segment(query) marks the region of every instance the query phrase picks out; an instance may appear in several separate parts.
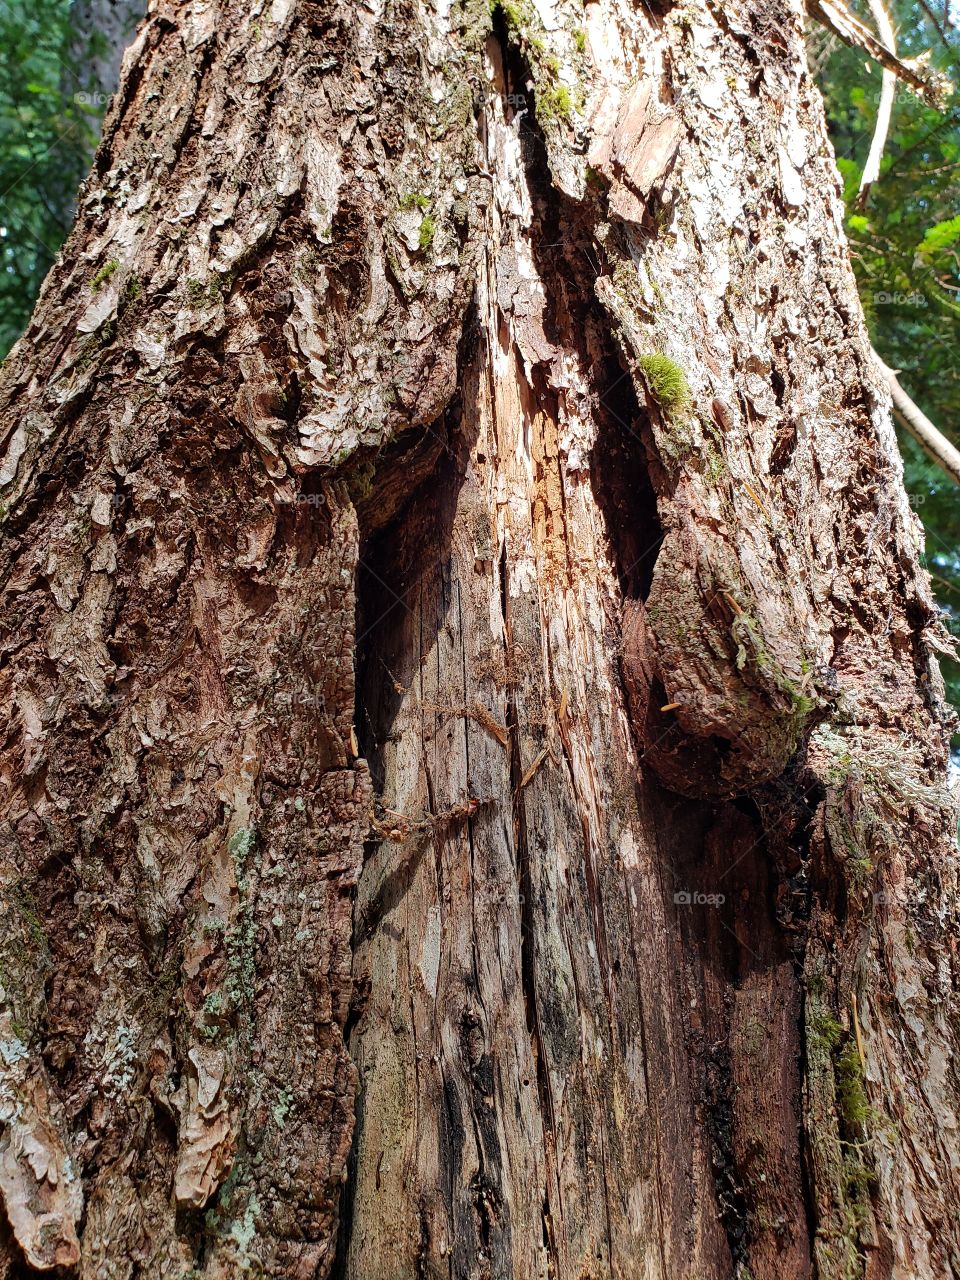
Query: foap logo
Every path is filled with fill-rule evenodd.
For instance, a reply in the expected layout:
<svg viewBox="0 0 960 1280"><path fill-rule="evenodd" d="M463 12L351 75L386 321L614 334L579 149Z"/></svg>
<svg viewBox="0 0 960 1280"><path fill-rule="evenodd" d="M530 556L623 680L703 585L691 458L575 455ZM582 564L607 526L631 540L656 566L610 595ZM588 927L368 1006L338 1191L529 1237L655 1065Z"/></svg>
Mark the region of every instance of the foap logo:
<svg viewBox="0 0 960 1280"><path fill-rule="evenodd" d="M110 98L109 94L101 92L79 92L73 95L73 100L75 104L81 106L98 108L105 107Z"/></svg>
<svg viewBox="0 0 960 1280"><path fill-rule="evenodd" d="M916 101L916 92L912 87L902 82L898 81L895 87L893 95L893 104L901 104ZM882 95L882 87L876 87L864 95L864 100L874 105L878 104Z"/></svg>
<svg viewBox="0 0 960 1280"><path fill-rule="evenodd" d="M725 901L725 894L708 894L698 891L683 890L674 893L674 904L682 906L699 906L720 907Z"/></svg>
<svg viewBox="0 0 960 1280"><path fill-rule="evenodd" d="M926 308L927 301L924 295L915 290L908 293L898 292L878 291L873 293L872 300L875 304L889 304L901 306L911 306L919 308Z"/></svg>

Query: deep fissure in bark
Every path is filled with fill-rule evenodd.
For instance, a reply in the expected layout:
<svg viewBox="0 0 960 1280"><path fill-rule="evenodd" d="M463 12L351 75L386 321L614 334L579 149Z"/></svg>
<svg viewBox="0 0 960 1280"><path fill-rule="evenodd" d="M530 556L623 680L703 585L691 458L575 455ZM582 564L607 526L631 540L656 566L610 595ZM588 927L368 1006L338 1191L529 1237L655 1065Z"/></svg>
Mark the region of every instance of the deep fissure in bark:
<svg viewBox="0 0 960 1280"><path fill-rule="evenodd" d="M520 951L521 983L524 999L527 1032L531 1038L537 1091L541 1107L552 1128L555 1123L553 1102L544 1054L536 980L535 925L533 907L534 888L531 873L523 779L523 770L518 713L514 698L508 694L506 701L506 725L508 736L508 767L513 800L512 810L513 830L517 861L520 914ZM510 652L512 645L508 560L505 546L500 563L501 606L505 625L505 652ZM546 1212L550 1214L550 1192L548 1187L545 1198Z"/></svg>
<svg viewBox="0 0 960 1280"><path fill-rule="evenodd" d="M763 1155L769 1148L766 1134L748 1133L749 1107L736 1103L739 1090L765 1089L770 1068L780 1070L798 1107L800 1011L796 985L796 953L791 956L776 915L783 884L768 857L756 810L746 802L690 805L680 827L667 821L661 873L670 884L692 886L733 873L722 905L712 918L676 916L675 925L694 987L705 994L701 1027L688 1030L691 1061L698 1064L700 1101L710 1142L718 1212L733 1263L745 1263L758 1244L772 1254L786 1243L809 1260L808 1226L793 1214L763 1222ZM530 246L546 292L545 331L552 342L578 352L596 387L597 439L591 455L591 483L604 516L624 599L643 602L662 537L648 464L649 424L610 335L609 322L593 294L589 255L594 214L559 194L551 183L541 131L533 123L522 130L535 214ZM378 791L384 786L383 748L406 690L416 675L414 655L393 642L407 600L431 577L446 600L443 566L469 442L456 441L461 404L446 413L440 436L433 427L412 445L397 442L392 458L379 457L369 491L358 499L362 538L358 593L357 710L361 751L367 756ZM553 1104L539 1027L534 919L518 710L508 687L505 720L519 889L521 978L540 1108L553 1128ZM776 1030L762 1047L751 1041L754 1069L729 1048L732 1036L756 1038L765 1022L744 1023L735 1010L736 990L752 973L760 985L761 997L789 1003L794 1036L782 1043ZM408 851L400 845L400 865L385 878L368 908L355 922L358 936L369 937L409 888L410 878L435 836ZM455 1094L444 1088L442 1136L451 1208L454 1203L462 1123ZM466 1259L477 1237L489 1248L492 1218L485 1205L496 1189L475 1177L470 1198L484 1202L456 1251ZM512 650L507 546L502 548L498 570L507 662ZM780 1137L779 1153L800 1180L799 1135L788 1127ZM603 953L603 914L588 848L584 865L588 898L594 903ZM336 1276L346 1276L352 1209L344 1208ZM554 393L534 366L532 390L547 414L555 414ZM775 995L764 973L787 964L793 988ZM558 1266L551 1228L550 1185L544 1199L544 1244ZM509 84L523 83L523 62L508 44ZM364 1101L361 1087L354 1148L363 1131ZM353 1199L356 1170L355 1153L344 1198ZM658 705L666 697L656 678L648 696ZM417 1270L425 1266L427 1246L422 1227ZM656 795L660 786L646 770L642 785ZM419 653L430 651L432 636L421 632ZM427 773L431 812L440 809ZM665 796L657 806L667 815L674 803ZM700 834L688 843L692 818Z"/></svg>
<svg viewBox="0 0 960 1280"><path fill-rule="evenodd" d="M544 132L531 105L533 75L518 45L509 36L501 8L494 12L494 31L507 85L507 121L518 121L525 169L535 211L529 238L534 261L547 295L543 324L548 338L560 348L577 352L592 381L597 434L589 459L590 481L603 514L624 599L647 597L663 535L650 473L652 444L647 412L639 403L634 382L611 333L610 318L596 297L595 280L610 268L596 235L596 225L607 217L605 188L598 184L586 202L572 199L557 187L551 176ZM555 395L535 368L535 387L541 400L548 403ZM511 97L529 104L521 109L511 103Z"/></svg>
<svg viewBox="0 0 960 1280"><path fill-rule="evenodd" d="M747 1266L752 1245L761 1247L771 1267L782 1250L791 1250L795 1265L809 1268L813 1233L799 1113L803 1008L800 990L808 890L803 856L785 861L786 835L781 835L776 859L768 843L762 814L746 795L719 806L699 802L704 827L702 840L690 845L667 838L662 847L671 864L663 869L675 885L712 879L726 889L712 929L682 931L686 948L703 974L724 973L726 986L712 992L719 1006L711 1011L715 1041L706 1036L691 1042L691 1061L698 1062L719 1214L734 1267ZM648 412L640 407L633 381L611 336L609 318L595 296L594 280L608 269L594 230L605 215L603 186L588 203L569 200L552 182L542 130L532 112L520 129L534 209L530 248L546 291L545 332L560 347L578 350L597 387L597 438L590 457L591 482L605 520L625 607L646 600L663 538L651 468L661 489L672 487L654 447ZM737 1027L731 1012L735 992L748 971L779 966L789 969L781 995L793 1009L786 1022L793 1034L781 1045L774 1039L765 1057L788 1078L797 1120L794 1131L784 1133L781 1154L790 1166L783 1179L803 1188L789 1217L764 1221L763 1189L768 1174L751 1167L765 1153L765 1137L745 1132L750 1122L749 1104L737 1103L730 1044ZM732 746L726 739L690 740L656 708L666 702L666 692L656 674L647 696L653 719L638 742L640 750L670 734L680 740L689 778L706 775ZM499 33L508 91L532 84L530 70L501 21ZM747 820L743 851L711 857L711 833ZM792 779L797 767L793 761L782 779L767 789L788 791L796 809L805 802ZM805 899L786 931L780 903L799 894ZM645 768L642 785L657 791L660 782ZM761 1067L749 1083L763 1090L766 1072ZM533 371L541 400L552 395ZM783 378L774 370L775 394L783 393ZM812 813L807 809L801 843L805 844ZM702 759L701 770L688 770L693 755ZM649 226L636 240L656 233L652 215Z"/></svg>
<svg viewBox="0 0 960 1280"><path fill-rule="evenodd" d="M458 492L463 479L473 441L464 430L463 404L459 390L438 421L398 437L382 449L361 454L351 469L350 485L359 523L355 657L356 683L355 715L360 752L367 761L378 793L383 785L383 746L412 673L412 656L395 647L396 610L409 610L411 599L428 575L439 572L449 549ZM465 315L458 356L458 388L462 386L464 369L481 343L474 306ZM396 670L388 664L391 658L398 663Z"/></svg>
<svg viewBox="0 0 960 1280"><path fill-rule="evenodd" d="M350 486L358 515L360 539L357 572L355 662L356 679L355 720L359 751L369 764L373 786L373 818L388 827L397 818L427 826L436 815L428 778L429 812L405 815L385 813L381 802L384 788L384 747L391 737L398 708L410 683L416 679L415 655L402 643L403 615L416 608L418 595L430 595L445 572L457 497L472 442L464 435L461 400L457 394L440 419L422 429L399 436L379 450L362 453L351 470ZM433 838L416 838L412 851L400 840L397 845L397 864L364 912L354 911L354 943L371 936L408 889L411 874L428 851ZM357 1175L357 1149L364 1132L364 1095L361 1087L357 1100L355 1126L343 1189L332 1280L347 1277ZM458 362L461 372L479 342L474 308L465 315ZM354 1002L343 1035L349 1050L352 1032L363 1017L370 980L364 985L354 982ZM426 1274L422 1249L414 1260L417 1276ZM365 846L365 858L375 849L379 839L372 832ZM429 647L430 637L421 633L421 646Z"/></svg>
<svg viewBox="0 0 960 1280"><path fill-rule="evenodd" d="M774 911L779 929L788 946L800 995L796 1030L801 1070L805 1073L808 1060L806 1018L805 973L808 933L814 890L811 878L813 829L817 814L824 801L824 789L820 780L807 769L802 761L794 759L782 779L762 789L755 798L764 828L769 855L774 861L778 882ZM817 1227L817 1212L808 1128L799 1122L800 1179L801 1201L812 1256Z"/></svg>

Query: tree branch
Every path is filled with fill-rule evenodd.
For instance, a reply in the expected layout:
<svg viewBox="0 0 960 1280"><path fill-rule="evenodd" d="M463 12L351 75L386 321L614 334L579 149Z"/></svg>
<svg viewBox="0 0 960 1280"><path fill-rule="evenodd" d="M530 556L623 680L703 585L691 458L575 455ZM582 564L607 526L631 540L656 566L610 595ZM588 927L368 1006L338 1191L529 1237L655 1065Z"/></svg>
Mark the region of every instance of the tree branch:
<svg viewBox="0 0 960 1280"><path fill-rule="evenodd" d="M945 30L927 0L920 0L920 4L937 33L946 50L953 56L955 56L955 51L952 44L947 35Z"/></svg>
<svg viewBox="0 0 960 1280"><path fill-rule="evenodd" d="M891 119L897 76L885 66L882 72L882 83L874 134L858 191L858 205L864 207L869 196L870 188L879 176L880 168ZM896 56L896 38L892 24L881 0L867 0L882 42L892 55Z"/></svg>
<svg viewBox="0 0 960 1280"><path fill-rule="evenodd" d="M921 446L928 456L960 487L960 452L934 425L922 412L900 385L895 373L874 353L887 381L892 398L895 417Z"/></svg>
<svg viewBox="0 0 960 1280"><path fill-rule="evenodd" d="M877 37L857 18L848 11L841 0L806 0L809 13L848 45L862 51L907 84L932 107L941 108L948 90L944 77L918 60L905 62L889 51Z"/></svg>

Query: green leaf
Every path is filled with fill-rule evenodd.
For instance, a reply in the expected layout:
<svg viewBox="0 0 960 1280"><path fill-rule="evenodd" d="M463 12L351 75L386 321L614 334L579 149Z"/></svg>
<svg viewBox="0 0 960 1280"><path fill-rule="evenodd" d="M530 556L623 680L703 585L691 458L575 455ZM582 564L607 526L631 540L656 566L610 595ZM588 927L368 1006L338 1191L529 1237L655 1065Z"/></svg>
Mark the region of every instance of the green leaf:
<svg viewBox="0 0 960 1280"><path fill-rule="evenodd" d="M957 216L936 224L928 229L918 247L918 252L928 259L937 253L951 246L960 236L960 216Z"/></svg>

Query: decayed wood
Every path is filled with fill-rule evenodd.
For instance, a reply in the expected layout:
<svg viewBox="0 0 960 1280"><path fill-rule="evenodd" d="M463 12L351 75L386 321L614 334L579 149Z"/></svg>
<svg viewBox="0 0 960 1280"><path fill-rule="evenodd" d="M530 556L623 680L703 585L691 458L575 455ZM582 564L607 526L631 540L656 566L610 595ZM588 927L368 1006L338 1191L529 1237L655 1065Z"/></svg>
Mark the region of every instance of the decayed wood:
<svg viewBox="0 0 960 1280"><path fill-rule="evenodd" d="M948 1222L957 1221L955 867L936 623L898 463L885 389L870 353L842 240L839 186L804 53L799 2L704 6L419 4L277 0L257 14L224 5L157 5L130 52L74 234L3 377L3 823L0 1045L0 1278L59 1268L82 1276L595 1277L941 1277L957 1266Z"/></svg>

